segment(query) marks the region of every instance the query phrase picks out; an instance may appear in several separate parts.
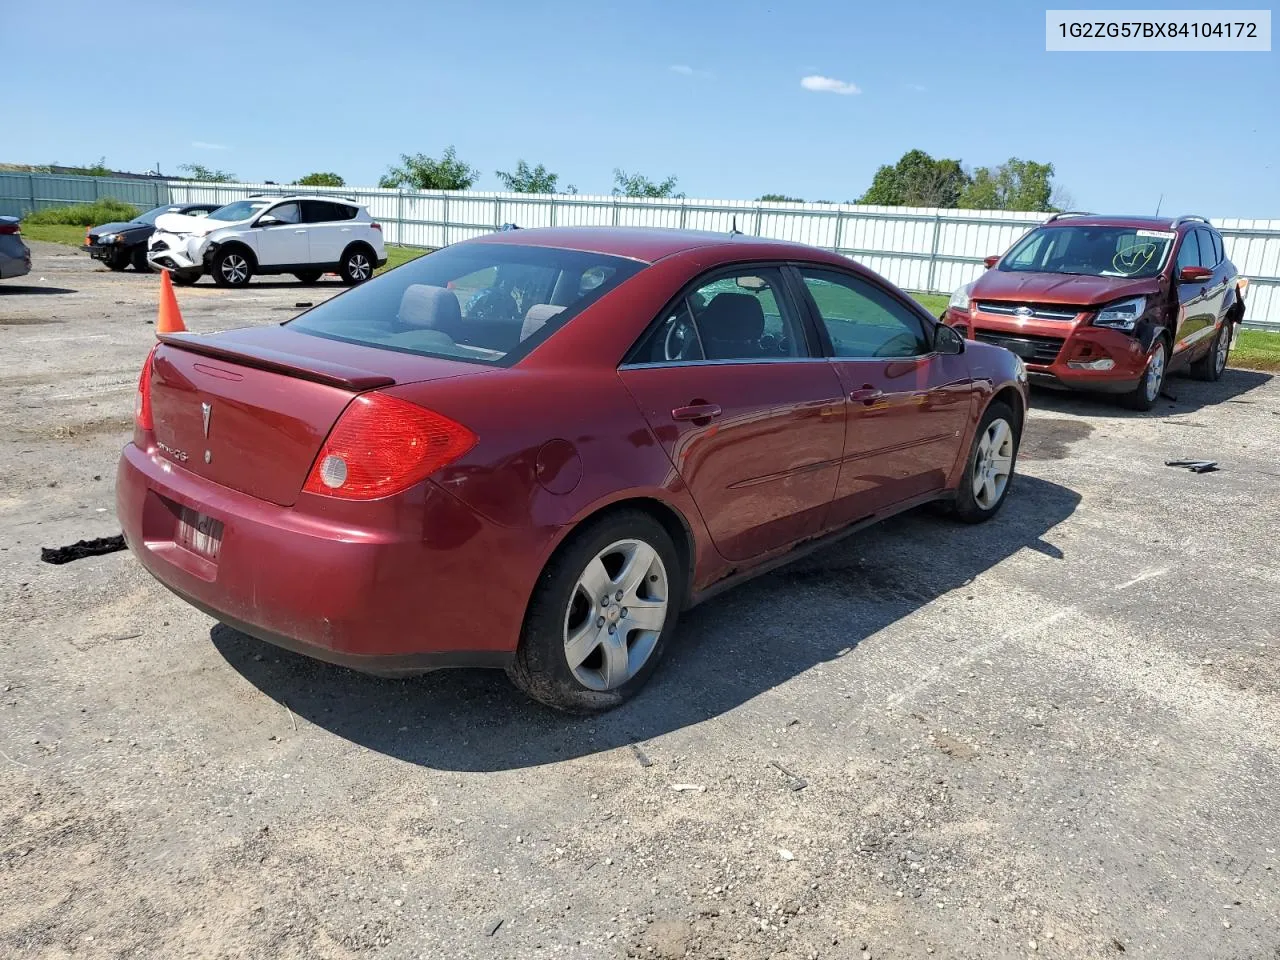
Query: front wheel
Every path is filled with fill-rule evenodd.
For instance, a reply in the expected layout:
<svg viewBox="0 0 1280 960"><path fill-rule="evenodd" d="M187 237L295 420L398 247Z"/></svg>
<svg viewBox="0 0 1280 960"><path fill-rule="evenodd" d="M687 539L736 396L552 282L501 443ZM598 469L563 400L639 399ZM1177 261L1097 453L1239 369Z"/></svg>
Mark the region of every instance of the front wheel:
<svg viewBox="0 0 1280 960"><path fill-rule="evenodd" d="M1132 392L1122 397L1122 402L1130 408L1141 411L1149 411L1155 406L1162 390L1166 374L1169 356L1168 346L1162 336L1154 342L1148 354L1143 375L1138 384Z"/></svg>
<svg viewBox="0 0 1280 960"><path fill-rule="evenodd" d="M373 257L367 249L362 247L352 247L344 253L339 272L341 279L345 285L355 285L365 282L373 276L374 268Z"/></svg>
<svg viewBox="0 0 1280 960"><path fill-rule="evenodd" d="M132 264L137 271L146 273L150 273L153 269L147 258L147 249L145 245L140 245L134 249L131 255Z"/></svg>
<svg viewBox="0 0 1280 960"><path fill-rule="evenodd" d="M169 271L172 282L178 285L195 285L203 274L198 270L176 270Z"/></svg>
<svg viewBox="0 0 1280 960"><path fill-rule="evenodd" d="M295 271L294 275L301 283L310 285L317 283L322 275L322 271L318 270Z"/></svg>
<svg viewBox="0 0 1280 960"><path fill-rule="evenodd" d="M253 267L248 257L242 250L233 248L219 253L214 259L211 272L217 285L227 287L242 287L248 285L253 273Z"/></svg>
<svg viewBox="0 0 1280 960"><path fill-rule="evenodd" d="M954 506L954 515L964 522L975 523L987 520L994 516L1004 503L1013 480L1020 438L1019 421L1010 407L998 401L989 405L975 433L964 476L957 491Z"/></svg>
<svg viewBox="0 0 1280 960"><path fill-rule="evenodd" d="M105 265L112 271L122 271L130 264L130 256L127 251L115 249L110 251L104 261Z"/></svg>
<svg viewBox="0 0 1280 960"><path fill-rule="evenodd" d="M583 526L558 552L538 578L515 658L508 672L513 682L534 699L558 709L578 713L599 712L619 705L643 686L655 669L675 627L684 596L685 573L669 533L648 513L626 509Z"/></svg>

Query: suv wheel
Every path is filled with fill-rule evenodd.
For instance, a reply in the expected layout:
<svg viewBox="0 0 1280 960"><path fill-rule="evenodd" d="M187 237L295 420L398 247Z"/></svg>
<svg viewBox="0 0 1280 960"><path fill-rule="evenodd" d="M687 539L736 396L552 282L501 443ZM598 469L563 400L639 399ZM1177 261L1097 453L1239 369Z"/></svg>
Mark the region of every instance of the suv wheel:
<svg viewBox="0 0 1280 960"><path fill-rule="evenodd" d="M1225 370L1231 346L1232 326L1231 322L1222 322L1208 353L1191 365L1191 373L1195 378L1206 381L1218 381Z"/></svg>
<svg viewBox="0 0 1280 960"><path fill-rule="evenodd" d="M225 287L242 287L248 284L253 274L253 267L247 254L241 249L233 248L221 252L214 258L211 271L216 284Z"/></svg>
<svg viewBox="0 0 1280 960"><path fill-rule="evenodd" d="M545 567L532 597L516 655L508 671L512 681L534 699L555 708L577 713L596 712L617 706L643 686L655 669L675 628L683 597L685 573L672 541L662 524L644 512L628 510L606 515L576 531Z"/></svg>
<svg viewBox="0 0 1280 960"><path fill-rule="evenodd" d="M362 283L373 277L374 267L373 257L367 248L356 246L349 249L344 253L339 273L344 284L353 285Z"/></svg>
<svg viewBox="0 0 1280 960"><path fill-rule="evenodd" d="M169 271L172 282L178 285L192 285L198 282L203 274L198 270L177 270L173 271Z"/></svg>
<svg viewBox="0 0 1280 960"><path fill-rule="evenodd" d="M1153 344L1148 354L1143 376L1134 390L1123 398L1123 402L1132 409L1143 411L1149 411L1156 405L1162 389L1167 369L1169 349L1164 337L1159 337Z"/></svg>

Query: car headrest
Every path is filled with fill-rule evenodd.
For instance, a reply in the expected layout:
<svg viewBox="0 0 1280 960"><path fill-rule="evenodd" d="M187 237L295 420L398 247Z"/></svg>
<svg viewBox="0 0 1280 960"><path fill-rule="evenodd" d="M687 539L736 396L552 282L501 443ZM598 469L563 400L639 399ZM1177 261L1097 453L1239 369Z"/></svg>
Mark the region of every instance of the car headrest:
<svg viewBox="0 0 1280 960"><path fill-rule="evenodd" d="M533 304L526 313L520 335L520 340L524 341L541 329L550 319L567 309L563 306L548 304Z"/></svg>
<svg viewBox="0 0 1280 960"><path fill-rule="evenodd" d="M728 341L758 341L764 333L765 323L764 313L758 299L749 293L722 292L716 295L697 319L699 330L705 339Z"/></svg>
<svg viewBox="0 0 1280 960"><path fill-rule="evenodd" d="M413 284L407 287L402 297L398 318L401 324L408 327L434 329L452 332L461 324L461 309L457 298L453 292L442 287L423 284Z"/></svg>

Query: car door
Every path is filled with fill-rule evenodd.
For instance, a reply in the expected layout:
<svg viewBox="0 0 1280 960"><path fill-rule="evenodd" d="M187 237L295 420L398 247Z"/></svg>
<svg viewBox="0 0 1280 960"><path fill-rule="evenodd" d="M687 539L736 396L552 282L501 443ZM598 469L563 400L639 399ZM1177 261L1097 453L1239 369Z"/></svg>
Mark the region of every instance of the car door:
<svg viewBox="0 0 1280 960"><path fill-rule="evenodd" d="M346 244L352 236L350 219L354 214L354 208L328 201L316 200L302 200L303 219L307 226L311 262L320 265L337 265ZM352 215L344 215L348 210L352 211Z"/></svg>
<svg viewBox="0 0 1280 960"><path fill-rule="evenodd" d="M1216 330L1218 322L1224 311L1230 277L1220 241L1210 229L1202 227L1196 230L1199 244L1201 265L1213 271L1206 290L1204 308L1206 327L1197 346L1197 354L1203 354L1211 348L1213 338L1212 331Z"/></svg>
<svg viewBox="0 0 1280 960"><path fill-rule="evenodd" d="M1173 352L1179 366L1191 359L1191 354L1212 325L1210 289L1213 279L1183 282L1179 276L1183 267L1198 267L1203 266L1197 229L1188 229L1183 236L1176 255L1174 278L1178 294L1179 305L1178 322Z"/></svg>
<svg viewBox="0 0 1280 960"><path fill-rule="evenodd" d="M839 377L819 353L778 267L754 265L729 268L702 276L676 298L620 368L620 376L693 497L717 549L727 560L745 560L817 534L834 493L844 441L844 399Z"/></svg>
<svg viewBox="0 0 1280 960"><path fill-rule="evenodd" d="M273 267L306 264L310 263L308 231L302 220L298 201L291 201L270 207L260 216L253 227L257 259L262 267Z"/></svg>
<svg viewBox="0 0 1280 960"><path fill-rule="evenodd" d="M840 527L902 502L942 490L961 452L960 446L975 401L973 381L964 355L939 355L932 347L932 320L893 291L869 279L837 268L795 265L795 275L829 349L831 365L840 378L847 402L845 447L828 525Z"/></svg>

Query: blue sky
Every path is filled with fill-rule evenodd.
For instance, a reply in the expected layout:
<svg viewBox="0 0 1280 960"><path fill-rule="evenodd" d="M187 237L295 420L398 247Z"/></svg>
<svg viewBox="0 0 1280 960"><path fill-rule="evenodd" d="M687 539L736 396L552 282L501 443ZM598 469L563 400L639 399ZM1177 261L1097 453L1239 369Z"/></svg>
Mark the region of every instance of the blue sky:
<svg viewBox="0 0 1280 960"><path fill-rule="evenodd" d="M186 160L227 169L245 179L287 182L313 169L336 170L351 184L369 184L404 151L437 154L449 144L483 173L477 188L498 189L494 170L512 168L518 158L544 163L585 193L609 192L614 166L660 179L671 173L692 197L747 198L771 191L836 202L858 198L879 166L915 147L977 167L1016 157L1050 162L1078 207L1111 212L1152 212L1162 192L1165 212L1280 218L1279 53L1045 53L1043 4L855 3L690 0L680 3L549 2L377 3L283 0L222 8L177 3L156 14L145 5L45 2L8 4L4 16L6 87L0 161L88 163L103 155L116 168L173 171Z"/></svg>

